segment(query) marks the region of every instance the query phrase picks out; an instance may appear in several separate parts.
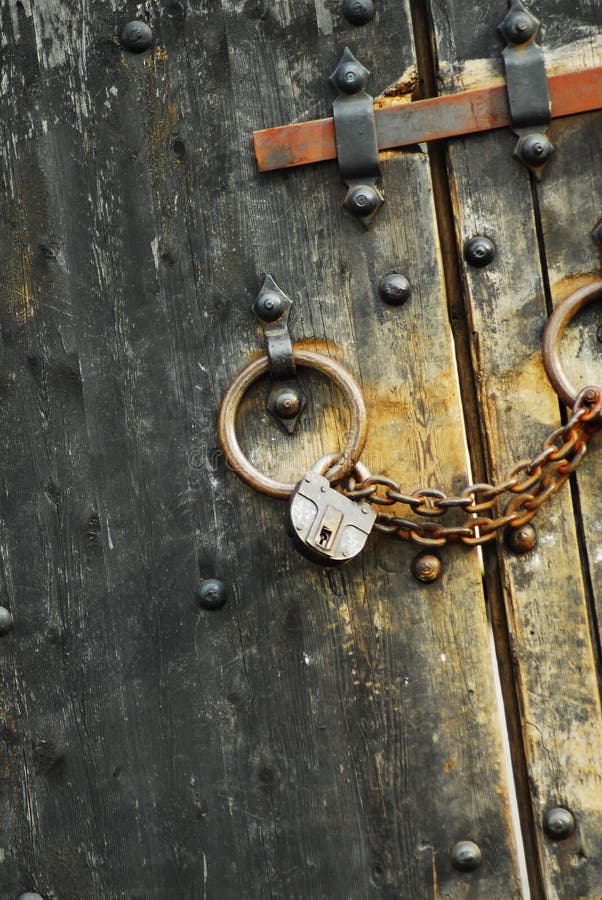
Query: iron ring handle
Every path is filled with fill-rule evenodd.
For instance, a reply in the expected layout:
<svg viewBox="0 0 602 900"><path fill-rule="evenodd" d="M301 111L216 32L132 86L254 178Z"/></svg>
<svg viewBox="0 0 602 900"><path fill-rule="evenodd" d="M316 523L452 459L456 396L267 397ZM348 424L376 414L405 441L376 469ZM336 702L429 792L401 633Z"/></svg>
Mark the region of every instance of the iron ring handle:
<svg viewBox="0 0 602 900"><path fill-rule="evenodd" d="M602 296L602 281L598 280L575 291L559 304L550 317L544 330L542 352L544 365L549 381L560 398L566 406L572 409L575 405L579 394L571 384L562 367L559 356L559 345L567 325L578 311L590 302Z"/></svg>
<svg viewBox="0 0 602 900"><path fill-rule="evenodd" d="M218 441L229 467L245 482L259 492L281 499L288 499L297 484L278 481L263 473L251 464L241 449L236 432L236 416L240 402L250 386L269 371L268 354L262 354L244 367L233 379L222 399L218 415ZM353 470L363 449L367 436L367 413L361 389L349 372L337 361L313 351L293 346L293 358L296 365L318 371L329 378L343 394L349 407L350 420L346 445L338 459L325 474L329 482L336 482Z"/></svg>

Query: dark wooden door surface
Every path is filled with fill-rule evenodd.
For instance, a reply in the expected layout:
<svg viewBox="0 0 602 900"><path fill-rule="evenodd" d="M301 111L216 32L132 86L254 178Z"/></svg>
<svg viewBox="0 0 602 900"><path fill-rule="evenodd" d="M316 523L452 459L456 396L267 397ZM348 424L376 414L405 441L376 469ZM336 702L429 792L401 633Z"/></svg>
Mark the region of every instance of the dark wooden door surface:
<svg viewBox="0 0 602 900"><path fill-rule="evenodd" d="M267 271L294 301L290 327L295 341L343 361L364 388L371 429L363 461L411 490L421 485L453 492L478 479L501 478L517 461L531 457L561 420L561 408L541 364L541 332L552 307L577 288L600 278L600 247L592 233L602 214L602 136L600 112L555 121L548 131L557 149L538 185L512 155L515 139L509 129L382 155L384 207L369 231L341 209L343 190L336 162L263 175L257 172L250 135L255 129L329 115L332 92L327 80L347 44L371 71L369 89L382 103L490 84L502 78L500 24L506 2L377 0L374 19L360 28L345 21L340 0L152 0L139 4L100 0L6 0L1 10L0 377L1 386L0 603L11 611L15 627L0 639L0 900L35 891L46 900L373 900L602 899L602 733L599 617L602 612L602 435L596 434L577 477L538 512L536 550L517 558L503 546L442 548L443 577L431 585L417 583L410 566L420 548L373 534L363 554L344 569L324 570L298 555L285 532L285 504L253 492L230 472L216 443L217 405L233 375L264 346L250 307ZM303 372L301 381L310 401L295 437L284 436L264 409L265 382L249 393L240 415L241 442L257 466L290 480L344 443L347 421L340 395L326 381ZM549 72L602 65L602 14L598 0L534 0ZM602 383L599 303L582 312L562 343L565 364L577 384ZM477 234L490 236L498 252L488 268L472 269L461 256L464 240ZM408 276L412 297L401 308L382 304L378 281L392 271ZM561 806L573 811L577 830L563 842L549 839L541 825L546 811ZM133 18L149 22L155 42L142 54L128 51L118 35ZM463 839L478 843L483 863L472 873L454 869L449 850ZM199 607L197 586L211 576L223 580L229 599L219 611Z"/></svg>

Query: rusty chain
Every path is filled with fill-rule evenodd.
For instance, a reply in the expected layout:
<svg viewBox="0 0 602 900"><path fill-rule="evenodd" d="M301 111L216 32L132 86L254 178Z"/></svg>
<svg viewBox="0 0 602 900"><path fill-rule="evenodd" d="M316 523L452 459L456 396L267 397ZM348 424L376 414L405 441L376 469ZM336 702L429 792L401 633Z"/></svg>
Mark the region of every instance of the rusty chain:
<svg viewBox="0 0 602 900"><path fill-rule="evenodd" d="M468 485L459 496L447 496L441 491L430 488L418 489L410 494L403 492L395 481L384 476L368 474L360 483L349 477L341 485L342 492L352 499L362 499L377 506L388 507L398 504L407 505L416 514L427 519L439 518L450 510L461 509L470 517L461 525L442 525L437 521L423 521L379 513L374 528L382 533L427 547L439 547L451 542L460 542L469 545L481 545L494 539L498 530L507 526L516 529L531 521L542 504L562 487L584 458L589 438L602 424L602 392L597 388L587 387L578 395L568 422L551 433L543 444L543 448L532 460L516 465L505 480L497 484L477 483ZM499 509L500 498L505 492L514 495L502 514Z"/></svg>
<svg viewBox="0 0 602 900"><path fill-rule="evenodd" d="M602 296L602 279L578 289L559 303L545 326L542 344L542 360L551 384L561 400L572 412L566 424L550 433L536 457L515 466L505 480L497 484L481 483L470 484L458 495L449 496L439 490L424 488L406 494L394 480L382 475L372 475L359 460L367 437L367 414L361 389L347 370L330 357L292 345L293 360L298 364L325 374L343 393L350 409L350 425L347 443L341 454L329 454L317 462L325 464L321 475L348 497L381 507L404 504L420 519L412 519L381 512L376 515L374 530L433 549L451 542L474 546L492 541L500 529L506 528L510 546L517 552L525 552L534 545L526 527L542 504L562 487L584 458L591 435L602 426L602 387L587 387L578 394L566 376L560 360L559 345L566 326L581 308ZM269 359L264 355L247 364L234 378L222 399L218 416L218 439L228 465L253 488L274 497L287 499L296 492L296 484L277 481L258 470L247 458L241 448L236 433L236 415L240 402L250 385L269 370ZM442 524L441 516L460 509L466 517L462 524ZM507 493L512 497L502 511L501 497Z"/></svg>

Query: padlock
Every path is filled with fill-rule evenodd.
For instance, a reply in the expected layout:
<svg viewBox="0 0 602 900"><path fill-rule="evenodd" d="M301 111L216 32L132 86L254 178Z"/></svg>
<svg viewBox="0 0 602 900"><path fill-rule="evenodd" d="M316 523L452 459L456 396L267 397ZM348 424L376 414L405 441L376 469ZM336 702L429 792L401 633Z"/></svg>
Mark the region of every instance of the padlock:
<svg viewBox="0 0 602 900"><path fill-rule="evenodd" d="M289 522L292 538L299 551L313 561L327 566L345 564L361 552L376 520L376 514L367 503L352 500L333 488L325 477L311 469L299 483L291 495L289 509Z"/></svg>

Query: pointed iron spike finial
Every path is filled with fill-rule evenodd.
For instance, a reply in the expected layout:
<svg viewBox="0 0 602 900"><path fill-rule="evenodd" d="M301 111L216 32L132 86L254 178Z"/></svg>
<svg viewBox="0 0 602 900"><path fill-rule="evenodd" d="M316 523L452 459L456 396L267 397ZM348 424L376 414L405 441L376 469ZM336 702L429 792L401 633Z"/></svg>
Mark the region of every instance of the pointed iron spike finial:
<svg viewBox="0 0 602 900"><path fill-rule="evenodd" d="M269 322L273 322L280 318L284 313L289 311L292 305L292 301L279 287L273 278L270 274L266 274L262 285L259 292L253 302L251 309L260 321Z"/></svg>
<svg viewBox="0 0 602 900"><path fill-rule="evenodd" d="M541 23L524 5L522 0L513 0L511 7L498 28L503 37L509 44L520 45L534 40L537 36Z"/></svg>
<svg viewBox="0 0 602 900"><path fill-rule="evenodd" d="M277 292L281 292L281 290L270 273L266 273L264 279L263 283L260 289L260 292L267 290L272 290Z"/></svg>
<svg viewBox="0 0 602 900"><path fill-rule="evenodd" d="M365 87L370 71L359 62L347 46L345 48L339 62L329 79L336 89L345 94L355 94L361 91Z"/></svg>

